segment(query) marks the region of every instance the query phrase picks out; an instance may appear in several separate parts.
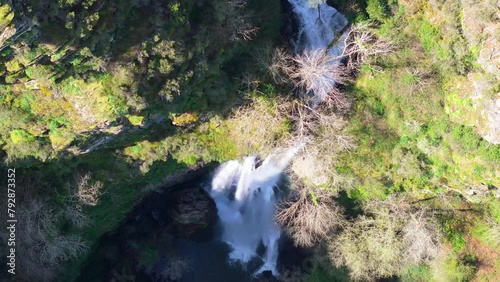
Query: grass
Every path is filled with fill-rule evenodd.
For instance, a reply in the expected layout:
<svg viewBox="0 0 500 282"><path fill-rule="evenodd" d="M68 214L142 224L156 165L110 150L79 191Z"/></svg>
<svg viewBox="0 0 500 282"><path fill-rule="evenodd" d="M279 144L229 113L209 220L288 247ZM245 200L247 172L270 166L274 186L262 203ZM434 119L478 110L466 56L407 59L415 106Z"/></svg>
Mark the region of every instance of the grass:
<svg viewBox="0 0 500 282"><path fill-rule="evenodd" d="M304 281L309 282L345 282L352 281L349 276L349 271L345 268L329 268L328 270L318 265L314 265L310 271L305 277Z"/></svg>
<svg viewBox="0 0 500 282"><path fill-rule="evenodd" d="M453 123L453 117L449 117L445 112L446 98L455 93L449 90L449 81L455 79L455 74L450 75L437 67L429 69L428 65L433 63L426 57L425 52L437 52L432 46L440 34L427 23L423 23L418 37L414 38L411 34L401 34L399 39L393 39L405 44L391 56L362 67L361 72L351 91L357 102L354 114L348 128L357 139L359 147L352 152L343 155L343 165L348 165L361 181L361 185L357 187L356 197L383 197L397 190L432 190L443 185L460 189L467 183L473 185L482 181L498 186L498 151L500 146L488 144L470 127ZM394 158L394 153L399 150L410 152L416 156L412 170L418 172L414 173L406 172L401 179L397 171L406 171L411 168L400 161L408 158ZM420 42L423 49L414 46ZM414 50L411 55L405 47ZM463 105L464 110L471 105ZM475 164L466 160L475 160ZM461 94L465 90L458 90Z"/></svg>
<svg viewBox="0 0 500 282"><path fill-rule="evenodd" d="M430 267L425 265L416 265L407 268L403 270L403 272L400 278L402 282L422 282L431 281L432 279L432 273Z"/></svg>

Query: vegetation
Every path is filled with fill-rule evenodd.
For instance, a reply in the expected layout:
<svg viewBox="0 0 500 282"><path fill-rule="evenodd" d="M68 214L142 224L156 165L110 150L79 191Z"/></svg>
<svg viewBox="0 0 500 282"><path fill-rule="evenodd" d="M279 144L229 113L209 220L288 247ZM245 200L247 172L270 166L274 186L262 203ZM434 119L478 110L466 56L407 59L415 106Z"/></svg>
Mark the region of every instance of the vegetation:
<svg viewBox="0 0 500 282"><path fill-rule="evenodd" d="M498 122L499 76L498 49L498 15L495 1L422 0L308 1L313 9L326 2L342 11L350 21L341 55L332 59L322 49L293 54L284 38L278 36L287 14L281 13L280 1L244 0L186 1L115 1L93 0L57 1L21 0L0 3L0 157L4 166L16 168L20 257L17 279L37 281L74 281L79 275L80 268L102 235L114 229L143 195L178 173L251 154L265 155L282 146L302 146L290 167L291 191L279 206L276 218L297 245L314 249L311 269L284 269L283 279L294 281L341 281L395 278L405 281L495 281L500 272L500 140ZM183 257L172 257L164 279L177 280L192 267ZM140 257L140 264L148 268L157 255L149 246ZM1 230L2 243L8 234Z"/></svg>

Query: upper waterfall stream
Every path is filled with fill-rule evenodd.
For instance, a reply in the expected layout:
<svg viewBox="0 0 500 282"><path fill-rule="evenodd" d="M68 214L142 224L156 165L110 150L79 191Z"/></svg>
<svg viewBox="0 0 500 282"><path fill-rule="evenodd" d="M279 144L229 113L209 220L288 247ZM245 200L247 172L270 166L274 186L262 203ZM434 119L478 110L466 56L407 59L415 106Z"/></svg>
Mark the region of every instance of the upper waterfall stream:
<svg viewBox="0 0 500 282"><path fill-rule="evenodd" d="M343 29L347 26L348 22L344 16L334 8L324 3L321 4L317 7L312 8L310 5L308 0L288 0L297 18L299 24L298 28L298 32L295 43L294 41L295 52L300 52L318 49L326 50ZM340 55L343 47L343 43L340 39L338 43L330 47L327 54L333 57Z"/></svg>

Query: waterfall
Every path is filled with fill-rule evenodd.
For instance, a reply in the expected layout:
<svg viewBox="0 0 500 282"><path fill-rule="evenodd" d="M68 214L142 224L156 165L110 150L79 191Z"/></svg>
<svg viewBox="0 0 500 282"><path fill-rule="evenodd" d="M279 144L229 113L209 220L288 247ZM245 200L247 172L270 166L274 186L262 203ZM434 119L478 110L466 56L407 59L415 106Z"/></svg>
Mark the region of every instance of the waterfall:
<svg viewBox="0 0 500 282"><path fill-rule="evenodd" d="M232 249L228 259L245 264L257 256L257 250L261 244L265 247L265 254L261 257L263 264L255 274L270 271L277 276L278 240L281 235L281 230L274 220L275 209L278 196L276 186L284 169L298 150L300 146L287 150L279 150L265 159L259 167L256 157L251 156L247 157L241 162L233 160L222 164L217 170L212 180L210 193L216 203L220 223L222 227L222 238ZM297 53L305 51L319 49L328 50L328 56L337 56L341 54L343 41L339 40L335 46L329 46L347 24L346 18L335 9L325 4L320 4L318 8L311 8L306 0L288 0L292 6L299 24L295 47Z"/></svg>
<svg viewBox="0 0 500 282"><path fill-rule="evenodd" d="M306 50L322 49L326 50L340 32L347 26L348 22L344 16L334 8L324 3L318 5L318 7L311 7L308 0L288 0L291 5L299 23L298 32L295 44L295 51L298 52ZM343 41L339 39L338 43L331 47L328 54L331 56L337 56L341 54L343 46Z"/></svg>
<svg viewBox="0 0 500 282"><path fill-rule="evenodd" d="M223 164L218 168L213 178L210 193L217 206L219 218L222 228L222 240L231 246L232 250L229 256L230 260L246 263L257 256L257 249L261 243L265 248L265 253L262 258L263 264L256 274L266 271L270 271L277 276L278 240L281 235L281 230L274 220L274 216L277 198L276 187L283 171L299 148L291 149L278 151L268 156L259 167L256 157L246 157L242 163L235 161L230 161Z"/></svg>

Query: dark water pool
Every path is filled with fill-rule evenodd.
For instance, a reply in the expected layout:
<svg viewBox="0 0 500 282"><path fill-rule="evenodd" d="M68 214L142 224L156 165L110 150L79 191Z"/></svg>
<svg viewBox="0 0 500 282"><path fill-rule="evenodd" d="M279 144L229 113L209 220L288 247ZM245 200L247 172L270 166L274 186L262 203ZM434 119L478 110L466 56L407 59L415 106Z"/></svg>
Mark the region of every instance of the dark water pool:
<svg viewBox="0 0 500 282"><path fill-rule="evenodd" d="M228 255L231 249L227 244L219 240L220 228L216 220L191 236L185 236L171 228L172 224L168 211L171 203L172 195L176 191L188 189L198 189L202 192L203 182L211 176L206 172L197 176L190 180L171 187L160 193L154 192L142 200L130 213L120 227L102 237L82 268L78 281L85 282L112 281L116 282L137 281L175 281L198 282L234 282L261 281L280 281L273 278L267 273L255 278L253 274L261 266L262 260L257 257L245 265L228 262ZM307 250L294 247L290 240L283 235L279 243L278 272L285 268L302 267L305 259L309 254ZM168 276L157 275L171 266L172 261L179 258L186 261L189 266L184 272L181 279L173 279ZM257 251L260 256L264 253L264 247Z"/></svg>

